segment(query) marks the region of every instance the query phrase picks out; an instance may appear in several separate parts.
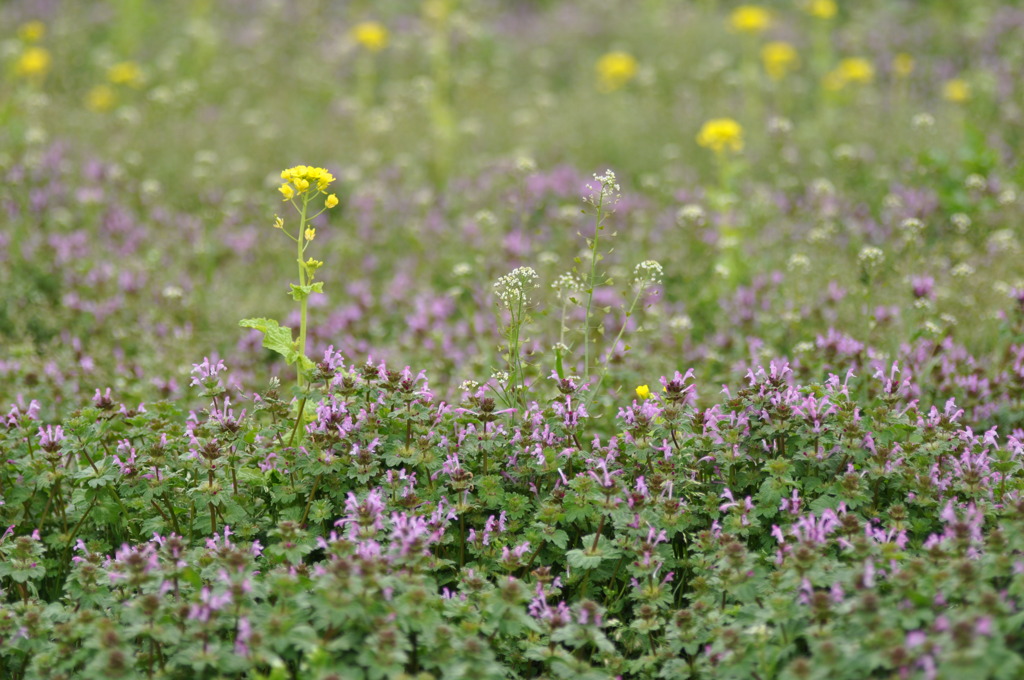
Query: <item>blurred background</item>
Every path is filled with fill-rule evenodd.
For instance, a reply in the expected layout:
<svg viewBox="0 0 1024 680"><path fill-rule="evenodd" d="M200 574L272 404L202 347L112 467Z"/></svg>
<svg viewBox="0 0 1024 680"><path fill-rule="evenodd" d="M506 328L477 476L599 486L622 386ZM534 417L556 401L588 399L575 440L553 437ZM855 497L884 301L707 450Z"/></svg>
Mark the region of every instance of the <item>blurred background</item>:
<svg viewBox="0 0 1024 680"><path fill-rule="evenodd" d="M326 167L338 178L339 207L318 219L314 256L324 261L325 294L310 301L313 356L332 345L358 364L368 357L427 371L440 394L504 369L492 282L516 266L532 266L541 277L525 351L536 384L553 370L552 344L566 337L570 371L579 367L583 310L550 287L562 273L588 271L593 223L581 198L593 174L614 169L623 193L601 242L602 285L593 293L600 312L594 340L613 369L607 388L624 391L693 365L708 395L769 360L788 361L804 376L873 371L898 359L905 370L932 377L926 402L955 391L974 401L978 420L1017 423L1024 349L1020 348L1024 279L1019 264L1024 10L1009 2L795 0L754 5L710 0L285 2L281 1L6 2L0 9L2 228L0 395L11 403L35 397L57 412L107 386L138 400L186 396L190 363L221 356L247 388L286 372L237 319L265 315L298 324L287 292L295 262L273 226L275 214L289 216L276 191L281 169L302 163ZM658 259L666 276L628 319L624 313L633 267L646 259ZM610 344L625 323L625 344Z"/></svg>

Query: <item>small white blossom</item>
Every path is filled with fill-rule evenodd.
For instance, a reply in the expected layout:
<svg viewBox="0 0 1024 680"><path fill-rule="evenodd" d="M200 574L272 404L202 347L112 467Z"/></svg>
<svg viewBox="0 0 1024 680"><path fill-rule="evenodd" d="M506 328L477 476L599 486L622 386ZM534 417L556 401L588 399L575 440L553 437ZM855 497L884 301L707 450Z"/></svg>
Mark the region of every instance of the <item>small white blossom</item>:
<svg viewBox="0 0 1024 680"><path fill-rule="evenodd" d="M687 315L680 315L671 318L668 322L668 327L674 331L680 331L684 332L692 329L693 325L692 319Z"/></svg>
<svg viewBox="0 0 1024 680"><path fill-rule="evenodd" d="M967 263L961 263L952 268L951 275L957 278L967 278L971 276L975 273L975 268Z"/></svg>
<svg viewBox="0 0 1024 680"><path fill-rule="evenodd" d="M987 187L987 181L984 176L975 173L968 176L965 181L965 186L969 189L978 191L983 190Z"/></svg>
<svg viewBox="0 0 1024 680"><path fill-rule="evenodd" d="M935 117L928 113L924 112L923 113L919 113L913 116L912 121L912 125L915 129L922 130L931 130L935 125Z"/></svg>
<svg viewBox="0 0 1024 680"><path fill-rule="evenodd" d="M700 205L694 204L685 204L676 212L676 222L681 226L703 226L706 221L706 215L704 210Z"/></svg>
<svg viewBox="0 0 1024 680"><path fill-rule="evenodd" d="M878 268L884 261L885 257L884 253L880 248L873 246L864 246L858 254L858 262L866 269L873 270Z"/></svg>
<svg viewBox="0 0 1024 680"><path fill-rule="evenodd" d="M787 263L787 270L791 272L806 271L810 268L811 262L808 256L802 253L795 253L789 257Z"/></svg>
<svg viewBox="0 0 1024 680"><path fill-rule="evenodd" d="M510 307L529 302L529 292L539 286L538 282L539 276L532 267L520 267L501 277L494 285L497 297L504 303Z"/></svg>
<svg viewBox="0 0 1024 680"><path fill-rule="evenodd" d="M955 213L950 218L951 221L958 233L962 234L966 233L972 223L971 217L963 213Z"/></svg>
<svg viewBox="0 0 1024 680"><path fill-rule="evenodd" d="M617 181L615 173L609 169L602 175L593 174L593 178L600 185L594 189L599 189L595 194L583 197L585 201L593 205L612 206L619 202L621 195L620 193L621 189Z"/></svg>
<svg viewBox="0 0 1024 680"><path fill-rule="evenodd" d="M636 285L643 287L649 285L658 285L663 279L663 268L656 260L647 260L638 264L634 269L634 281Z"/></svg>

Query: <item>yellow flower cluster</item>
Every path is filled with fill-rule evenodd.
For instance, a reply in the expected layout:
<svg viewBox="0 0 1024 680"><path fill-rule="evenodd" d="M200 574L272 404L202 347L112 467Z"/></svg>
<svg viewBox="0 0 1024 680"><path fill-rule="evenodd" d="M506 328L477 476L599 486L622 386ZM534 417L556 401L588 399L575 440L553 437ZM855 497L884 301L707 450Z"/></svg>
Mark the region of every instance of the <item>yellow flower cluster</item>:
<svg viewBox="0 0 1024 680"><path fill-rule="evenodd" d="M29 78L42 78L46 76L50 69L51 63L51 56L49 51L41 47L29 47L23 51L15 63L14 68L15 74L20 77Z"/></svg>
<svg viewBox="0 0 1024 680"><path fill-rule="evenodd" d="M96 86L90 89L85 98L85 103L87 108L93 111L102 113L113 109L117 102L116 94L110 86L104 84Z"/></svg>
<svg viewBox="0 0 1024 680"><path fill-rule="evenodd" d="M311 166L300 165L281 171L281 178L286 181L278 188L286 201L296 196L308 192L311 186L315 186L316 190L321 193L326 193L326 189L335 179L333 175L325 169ZM334 207L338 202L336 195L330 194L326 200L327 208Z"/></svg>
<svg viewBox="0 0 1024 680"><path fill-rule="evenodd" d="M334 180L334 175L323 168L315 168L310 165L298 165L293 168L281 171L281 178L286 181L278 189L287 201L298 194L305 194L314 183L317 191L323 195Z"/></svg>
<svg viewBox="0 0 1024 680"><path fill-rule="evenodd" d="M733 30L743 33L760 34L770 27L772 19L769 11L765 8L753 5L742 5L734 10L730 16L730 24Z"/></svg>
<svg viewBox="0 0 1024 680"><path fill-rule="evenodd" d="M892 63L892 70L895 76L902 78L906 78L913 72L915 65L913 57L906 53L899 53L894 56Z"/></svg>
<svg viewBox="0 0 1024 680"><path fill-rule="evenodd" d="M958 104L963 103L970 99L971 91L969 83L961 78L955 78L945 82L942 91L945 100Z"/></svg>
<svg viewBox="0 0 1024 680"><path fill-rule="evenodd" d="M814 17L825 20L833 18L837 14L838 8L837 3L833 0L810 0L806 7L807 13Z"/></svg>
<svg viewBox="0 0 1024 680"><path fill-rule="evenodd" d="M874 67L866 58L844 58L836 67L825 76L824 85L827 89L835 91L841 90L848 84L870 84L874 77Z"/></svg>
<svg viewBox="0 0 1024 680"><path fill-rule="evenodd" d="M729 118L719 118L706 121L695 139L700 146L713 150L717 155L726 151L739 152L743 150L743 130L739 123Z"/></svg>
<svg viewBox="0 0 1024 680"><path fill-rule="evenodd" d="M610 92L621 88L636 76L638 69L637 61L631 54L620 51L614 51L603 55L597 62L595 66L598 78L598 88L604 92Z"/></svg>
<svg viewBox="0 0 1024 680"><path fill-rule="evenodd" d="M109 81L116 85L126 85L132 87L139 87L142 83L142 72L138 64L132 61L123 61L115 64L108 69L107 76Z"/></svg>
<svg viewBox="0 0 1024 680"><path fill-rule="evenodd" d="M19 26L17 32L19 39L26 43L35 43L40 41L45 35L46 31L46 27L44 23L38 20L32 20Z"/></svg>
<svg viewBox="0 0 1024 680"><path fill-rule="evenodd" d="M799 65L799 57L794 47L785 41L768 42L762 49L761 54L765 70L772 79L778 81Z"/></svg>
<svg viewBox="0 0 1024 680"><path fill-rule="evenodd" d="M352 38L361 46L371 52L378 52L386 47L389 39L389 34L386 28L378 22L372 21L365 21L354 26L351 32Z"/></svg>

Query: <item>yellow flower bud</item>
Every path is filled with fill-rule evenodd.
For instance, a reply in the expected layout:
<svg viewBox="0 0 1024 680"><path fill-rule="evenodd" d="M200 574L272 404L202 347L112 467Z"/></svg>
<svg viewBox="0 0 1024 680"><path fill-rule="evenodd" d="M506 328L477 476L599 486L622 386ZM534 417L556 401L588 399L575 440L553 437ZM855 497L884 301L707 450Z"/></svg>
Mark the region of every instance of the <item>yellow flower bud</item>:
<svg viewBox="0 0 1024 680"><path fill-rule="evenodd" d="M273 227L279 229L283 229L284 224L283 219L278 216L275 215L275 221Z"/></svg>
<svg viewBox="0 0 1024 680"><path fill-rule="evenodd" d="M307 241L311 241L315 238L316 232L315 228L307 228L304 235Z"/></svg>
<svg viewBox="0 0 1024 680"><path fill-rule="evenodd" d="M328 209L332 208L338 205L339 201L335 194L330 194L326 199L325 204Z"/></svg>

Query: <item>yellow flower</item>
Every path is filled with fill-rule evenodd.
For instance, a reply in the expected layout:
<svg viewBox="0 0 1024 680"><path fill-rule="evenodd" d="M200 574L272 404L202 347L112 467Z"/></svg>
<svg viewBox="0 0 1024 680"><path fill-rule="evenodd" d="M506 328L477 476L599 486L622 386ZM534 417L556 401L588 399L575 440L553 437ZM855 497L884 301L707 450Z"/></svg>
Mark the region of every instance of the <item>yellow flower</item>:
<svg viewBox="0 0 1024 680"><path fill-rule="evenodd" d="M142 83L142 73L140 68L135 62L129 61L117 63L108 69L107 76L110 82L117 85L127 85L133 87L139 87Z"/></svg>
<svg viewBox="0 0 1024 680"><path fill-rule="evenodd" d="M45 35L46 31L46 27L44 23L37 20L33 20L20 25L17 31L18 36L24 43L34 43L40 41Z"/></svg>
<svg viewBox="0 0 1024 680"><path fill-rule="evenodd" d="M810 0L807 6L807 12L813 17L826 20L832 18L837 14L838 8L835 0Z"/></svg>
<svg viewBox="0 0 1024 680"><path fill-rule="evenodd" d="M352 29L351 34L354 40L360 45L371 52L377 52L385 48L388 42L389 34L386 28L380 23L373 21L366 21L358 24Z"/></svg>
<svg viewBox="0 0 1024 680"><path fill-rule="evenodd" d="M726 151L739 152L743 149L742 127L735 120L727 118L718 118L705 122L696 138L697 143L701 146L713 150L717 155Z"/></svg>
<svg viewBox="0 0 1024 680"><path fill-rule="evenodd" d="M283 229L284 225L283 219L276 215L275 216L275 221L273 227L279 229Z"/></svg>
<svg viewBox="0 0 1024 680"><path fill-rule="evenodd" d="M22 77L36 77L40 78L45 77L49 70L51 65L51 56L49 51L41 47L29 47L20 55L15 64L15 74Z"/></svg>
<svg viewBox="0 0 1024 680"><path fill-rule="evenodd" d="M338 205L339 201L336 194L329 194L325 202L326 208L330 209Z"/></svg>
<svg viewBox="0 0 1024 680"><path fill-rule="evenodd" d="M915 67L915 63L913 57L906 53L898 53L893 57L892 68L893 72L897 77L904 78L908 77L913 71Z"/></svg>
<svg viewBox="0 0 1024 680"><path fill-rule="evenodd" d="M874 77L874 68L870 61L864 58L846 58L841 61L838 66L825 76L824 85L828 90L840 90L849 83L860 84L870 84Z"/></svg>
<svg viewBox="0 0 1024 680"><path fill-rule="evenodd" d="M943 98L954 103L963 103L970 99L971 95L971 91L969 83L959 77L945 82L942 90Z"/></svg>
<svg viewBox="0 0 1024 680"><path fill-rule="evenodd" d="M799 58L796 51L792 45L785 42L778 41L766 44L762 49L761 54L765 70L773 80L781 80L790 71L796 68L799 64Z"/></svg>
<svg viewBox="0 0 1024 680"><path fill-rule="evenodd" d="M307 227L304 233L306 241L311 241L315 239L316 232L315 228Z"/></svg>
<svg viewBox="0 0 1024 680"><path fill-rule="evenodd" d="M285 200L291 199L296 193L301 194L306 193L314 182L318 191L326 194L326 189L335 179L333 175L325 169L311 166L300 165L282 171L280 176L285 182L278 190L285 196Z"/></svg>
<svg viewBox="0 0 1024 680"><path fill-rule="evenodd" d="M620 51L614 51L604 55L596 62L595 67L597 73L599 89L604 92L610 92L621 88L636 76L638 69L638 62L631 54Z"/></svg>
<svg viewBox="0 0 1024 680"><path fill-rule="evenodd" d="M645 400L649 398L651 394L651 392L648 385L639 385L635 390L637 396L641 399Z"/></svg>
<svg viewBox="0 0 1024 680"><path fill-rule="evenodd" d="M733 30L744 33L759 34L766 30L771 24L771 14L764 8L753 5L742 5L734 10L730 16L730 24Z"/></svg>
<svg viewBox="0 0 1024 680"><path fill-rule="evenodd" d="M98 85L89 90L85 98L86 107L91 110L97 112L106 112L111 110L116 104L116 97L114 91L108 85Z"/></svg>

